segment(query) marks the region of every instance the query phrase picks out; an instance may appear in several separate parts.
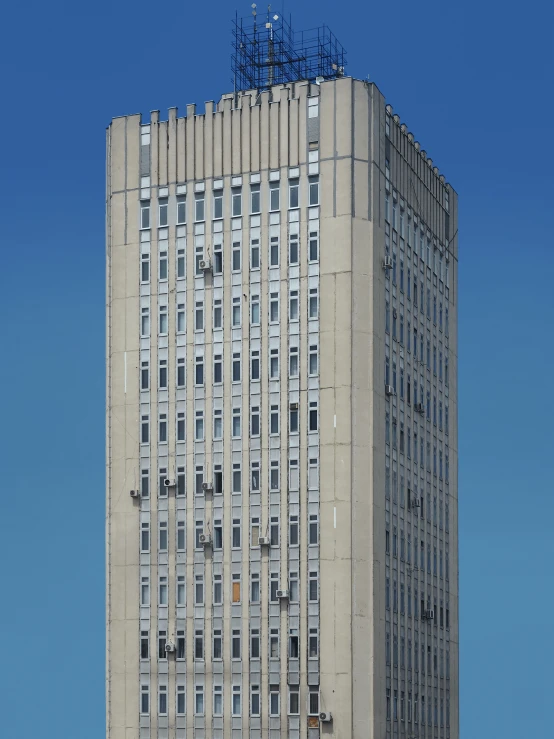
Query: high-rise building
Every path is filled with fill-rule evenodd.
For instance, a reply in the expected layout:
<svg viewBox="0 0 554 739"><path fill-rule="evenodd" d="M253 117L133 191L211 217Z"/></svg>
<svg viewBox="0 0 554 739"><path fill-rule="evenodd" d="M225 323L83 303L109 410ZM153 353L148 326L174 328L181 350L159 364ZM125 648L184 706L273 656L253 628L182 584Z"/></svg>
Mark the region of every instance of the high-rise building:
<svg viewBox="0 0 554 739"><path fill-rule="evenodd" d="M164 122L155 111L146 124L138 114L112 120L107 138L107 736L111 739L263 739L334 737L338 739L458 739L457 370L457 196L373 84L342 75L281 83L225 95L200 114L192 104L183 118L173 108Z"/></svg>

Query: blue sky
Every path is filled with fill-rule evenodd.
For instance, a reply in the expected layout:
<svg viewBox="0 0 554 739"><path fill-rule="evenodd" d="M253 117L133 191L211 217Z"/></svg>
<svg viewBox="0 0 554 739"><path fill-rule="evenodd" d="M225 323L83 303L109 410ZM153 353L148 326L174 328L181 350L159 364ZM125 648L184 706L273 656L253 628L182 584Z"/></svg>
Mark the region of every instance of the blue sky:
<svg viewBox="0 0 554 739"><path fill-rule="evenodd" d="M4 735L10 739L99 739L104 729L104 131L112 116L168 108L213 99L230 89L231 20L236 7L248 14L251 4L121 1L86 3L29 0L4 6L0 43L2 87L1 244L0 298L3 318L1 458L3 473L0 539L3 585L0 613L0 711ZM552 404L547 382L554 360L552 345L554 244L552 225L553 5L540 0L519 4L486 0L450 4L436 1L348 4L297 0L292 21L300 29L326 22L348 50L347 74L374 80L460 195L459 351L460 437L461 731L463 739L516 738L547 735L554 642L552 627L554 539L551 522L554 514Z"/></svg>

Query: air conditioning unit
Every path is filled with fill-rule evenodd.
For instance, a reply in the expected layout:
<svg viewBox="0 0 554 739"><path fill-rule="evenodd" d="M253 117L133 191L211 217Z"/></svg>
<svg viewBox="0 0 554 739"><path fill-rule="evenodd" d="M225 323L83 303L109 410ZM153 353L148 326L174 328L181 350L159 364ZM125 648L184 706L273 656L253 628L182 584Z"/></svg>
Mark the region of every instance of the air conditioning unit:
<svg viewBox="0 0 554 739"><path fill-rule="evenodd" d="M319 718L321 722L327 723L332 721L332 714L329 712L322 712L319 714Z"/></svg>
<svg viewBox="0 0 554 739"><path fill-rule="evenodd" d="M393 265L392 259L388 254L384 259L383 263L383 267L385 270L390 269L391 269Z"/></svg>
<svg viewBox="0 0 554 739"><path fill-rule="evenodd" d="M290 404L290 410L298 410L299 406L299 404L298 402L294 402Z"/></svg>
<svg viewBox="0 0 554 739"><path fill-rule="evenodd" d="M423 403L415 403L414 408L415 412L419 413L423 413L424 412L424 408Z"/></svg>
<svg viewBox="0 0 554 739"><path fill-rule="evenodd" d="M176 648L174 643L170 641L167 641L165 647L165 652L168 653L174 653Z"/></svg>
<svg viewBox="0 0 554 739"><path fill-rule="evenodd" d="M385 385L385 392L387 396L391 396L395 395L394 387L390 385Z"/></svg>
<svg viewBox="0 0 554 739"><path fill-rule="evenodd" d="M175 481L168 478L165 478L164 481L164 486L167 488L176 486L175 485Z"/></svg>
<svg viewBox="0 0 554 739"><path fill-rule="evenodd" d="M420 506L420 502L419 498L414 497L411 499L410 506L412 508L419 508Z"/></svg>
<svg viewBox="0 0 554 739"><path fill-rule="evenodd" d="M199 539L200 543L205 546L209 546L212 542L212 538L210 534L206 534L202 533L204 534L200 534Z"/></svg>
<svg viewBox="0 0 554 739"><path fill-rule="evenodd" d="M199 261L199 269L203 271L209 271L211 268L211 262L209 258L206 258Z"/></svg>
<svg viewBox="0 0 554 739"><path fill-rule="evenodd" d="M426 609L425 612L424 616L426 620L434 620L435 616L435 614L434 609Z"/></svg>
<svg viewBox="0 0 554 739"><path fill-rule="evenodd" d="M270 543L270 541L269 537L260 536L258 539L258 542L259 546L268 546Z"/></svg>
<svg viewBox="0 0 554 739"><path fill-rule="evenodd" d="M130 496L133 498L140 498L140 492L137 490L130 490Z"/></svg>
<svg viewBox="0 0 554 739"><path fill-rule="evenodd" d="M285 589L281 590L277 590L277 598L280 599L288 599L289 595L289 591Z"/></svg>
<svg viewBox="0 0 554 739"><path fill-rule="evenodd" d="M203 482L202 485L202 490L205 492L209 492L213 491L213 484L209 482Z"/></svg>

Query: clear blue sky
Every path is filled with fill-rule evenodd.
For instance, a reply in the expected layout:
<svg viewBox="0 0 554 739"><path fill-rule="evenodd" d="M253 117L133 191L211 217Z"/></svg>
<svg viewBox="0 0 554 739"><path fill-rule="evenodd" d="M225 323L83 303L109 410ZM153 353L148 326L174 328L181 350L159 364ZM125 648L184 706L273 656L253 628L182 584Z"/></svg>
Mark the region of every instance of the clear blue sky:
<svg viewBox="0 0 554 739"><path fill-rule="evenodd" d="M5 739L100 739L104 729L104 130L112 116L168 108L213 99L230 89L230 43L234 1L145 3L141 0L100 0L94 3L29 0L4 4L0 34L2 93L1 213L2 396L0 435L2 474L0 540L3 585L0 603L0 715ZM328 23L348 51L347 74L375 81L460 196L460 466L461 722L463 739L516 739L552 736L552 688L554 587L552 395L553 335L552 135L553 109L552 3L536 0L517 4L500 1L359 3L297 1L293 19L297 29ZM250 0L238 7L249 13Z"/></svg>

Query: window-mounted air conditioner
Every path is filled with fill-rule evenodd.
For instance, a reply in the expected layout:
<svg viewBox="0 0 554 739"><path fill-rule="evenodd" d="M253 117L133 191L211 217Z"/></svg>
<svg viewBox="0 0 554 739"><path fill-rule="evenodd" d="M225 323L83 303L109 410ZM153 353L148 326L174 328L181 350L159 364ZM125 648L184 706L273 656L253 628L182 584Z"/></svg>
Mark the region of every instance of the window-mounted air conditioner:
<svg viewBox="0 0 554 739"><path fill-rule="evenodd" d="M168 478L165 478L164 481L164 486L167 488L176 486L175 485L175 481Z"/></svg>
<svg viewBox="0 0 554 739"><path fill-rule="evenodd" d="M277 590L277 598L280 599L288 599L289 595L289 591L285 589L280 589L282 590Z"/></svg>
<svg viewBox="0 0 554 739"><path fill-rule="evenodd" d="M137 490L130 490L130 496L133 498L140 498L140 492Z"/></svg>
<svg viewBox="0 0 554 739"><path fill-rule="evenodd" d="M167 653L171 653L175 652L176 648L174 643L170 641L167 641L165 647L165 652Z"/></svg>
<svg viewBox="0 0 554 739"><path fill-rule="evenodd" d="M385 392L387 396L391 396L395 395L394 388L393 386L389 385L385 385Z"/></svg>
<svg viewBox="0 0 554 739"><path fill-rule="evenodd" d="M213 484L210 482L203 482L202 484L202 488L203 492L209 492L213 491Z"/></svg>
<svg viewBox="0 0 554 739"><path fill-rule="evenodd" d="M388 255L386 255L383 261L383 266L384 270L391 269L393 265L392 259L393 258Z"/></svg>
<svg viewBox="0 0 554 739"><path fill-rule="evenodd" d="M322 712L319 714L319 718L321 722L327 723L332 721L332 714L329 712Z"/></svg>
<svg viewBox="0 0 554 739"><path fill-rule="evenodd" d="M259 546L269 546L270 542L270 541L269 537L261 536L258 538L258 542Z"/></svg>
<svg viewBox="0 0 554 739"><path fill-rule="evenodd" d="M202 533L199 537L199 540L202 545L207 546L211 545L212 541L212 539L211 535L206 533Z"/></svg>
<svg viewBox="0 0 554 739"><path fill-rule="evenodd" d="M203 271L209 271L211 268L211 262L209 258L206 258L199 261L199 269Z"/></svg>

